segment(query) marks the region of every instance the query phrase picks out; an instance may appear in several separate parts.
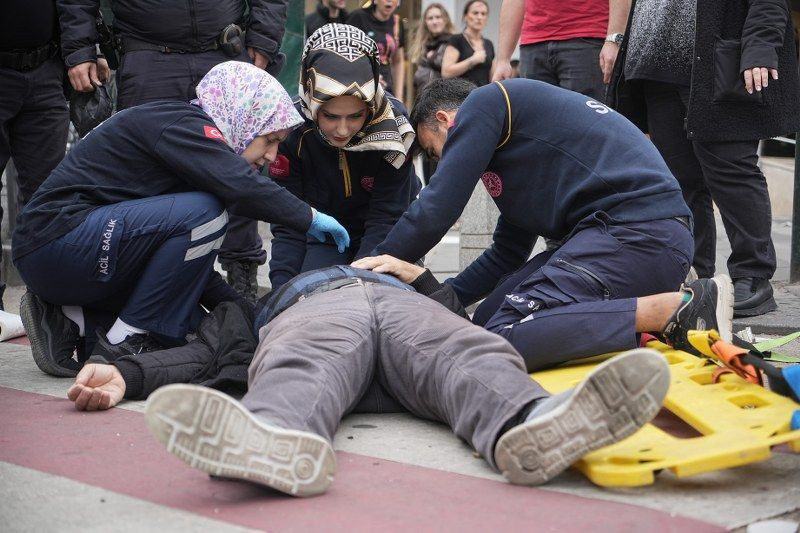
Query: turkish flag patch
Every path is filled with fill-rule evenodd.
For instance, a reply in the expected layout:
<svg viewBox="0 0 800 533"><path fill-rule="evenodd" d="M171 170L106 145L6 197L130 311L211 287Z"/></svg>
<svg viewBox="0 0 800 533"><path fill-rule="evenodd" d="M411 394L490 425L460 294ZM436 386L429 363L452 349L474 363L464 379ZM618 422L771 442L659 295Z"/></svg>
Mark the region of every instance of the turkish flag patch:
<svg viewBox="0 0 800 533"><path fill-rule="evenodd" d="M220 141L225 142L224 136L221 133L217 128L208 125L204 125L204 133L206 137L212 139Z"/></svg>
<svg viewBox="0 0 800 533"><path fill-rule="evenodd" d="M373 191L374 183L374 177L368 176L364 176L360 179L360 183L363 189L369 192Z"/></svg>
<svg viewBox="0 0 800 533"><path fill-rule="evenodd" d="M290 163L287 157L284 155L279 154L273 162L269 166L269 175L276 177L285 177L289 175L290 171Z"/></svg>

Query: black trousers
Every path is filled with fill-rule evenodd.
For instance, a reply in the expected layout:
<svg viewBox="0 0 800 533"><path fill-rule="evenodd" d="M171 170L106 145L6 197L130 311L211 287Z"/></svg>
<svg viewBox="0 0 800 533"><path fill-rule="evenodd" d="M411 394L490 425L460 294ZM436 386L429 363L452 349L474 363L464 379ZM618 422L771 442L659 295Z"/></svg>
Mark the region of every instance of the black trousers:
<svg viewBox="0 0 800 533"><path fill-rule="evenodd" d="M167 54L150 50L139 50L124 54L119 68L116 73L118 92L118 108L122 109L158 100L172 100L187 101L196 98L195 88L197 84L209 70L218 64L232 59L219 50L200 53L175 53ZM243 217L231 215L225 240L219 253L219 261L223 264L239 261L250 261L265 264L267 256L258 232L257 221ZM243 51L236 60L251 62L247 52Z"/></svg>
<svg viewBox="0 0 800 533"><path fill-rule="evenodd" d="M680 184L685 200L693 213L695 248L693 265L700 277L711 277L715 272L716 230L712 201L717 205L732 249L728 262L728 270L732 278L755 277L770 279L776 270L776 257L771 235L771 207L766 181L759 167L757 154L758 140L726 142L687 140L684 122L687 112L689 88L673 84L645 81L644 88L651 138Z"/></svg>
<svg viewBox="0 0 800 533"><path fill-rule="evenodd" d="M9 202L17 201L20 208L28 202L41 184L64 157L69 124L69 114L63 90L64 66L60 58L52 58L32 71L22 72L7 68L0 68L0 175L12 156L18 173L18 198L9 198ZM0 205L0 221L3 213Z"/></svg>

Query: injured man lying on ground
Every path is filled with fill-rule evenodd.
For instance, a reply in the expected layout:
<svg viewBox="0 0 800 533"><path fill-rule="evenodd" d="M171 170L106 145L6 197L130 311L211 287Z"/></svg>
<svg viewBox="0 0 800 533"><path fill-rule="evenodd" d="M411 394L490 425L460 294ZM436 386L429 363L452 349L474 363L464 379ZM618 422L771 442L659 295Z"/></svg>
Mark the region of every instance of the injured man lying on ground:
<svg viewBox="0 0 800 533"><path fill-rule="evenodd" d="M215 308L193 342L181 347L123 358L108 364L88 362L67 394L80 410L108 409L125 398L149 398L145 417L152 432L167 450L198 469L214 475L259 483L295 496L309 496L326 492L337 468L331 442L343 415L355 412L407 411L418 417L446 423L512 483L534 485L547 482L589 452L627 437L657 414L669 386L669 368L662 357L649 349L636 349L602 363L574 389L552 397L527 375L521 355L503 338L474 325L456 313L461 307L448 291L439 289L426 296L393 277L350 267L333 267L301 274L268 297L253 320L247 309L229 301ZM241 402L211 387L246 391Z"/></svg>

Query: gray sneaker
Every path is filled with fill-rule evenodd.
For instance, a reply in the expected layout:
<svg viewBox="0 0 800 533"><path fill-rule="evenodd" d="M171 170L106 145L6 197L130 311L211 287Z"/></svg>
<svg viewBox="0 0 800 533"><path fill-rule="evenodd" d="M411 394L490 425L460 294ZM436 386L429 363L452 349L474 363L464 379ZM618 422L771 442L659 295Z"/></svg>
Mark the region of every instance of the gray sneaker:
<svg viewBox="0 0 800 533"><path fill-rule="evenodd" d="M523 485L537 485L546 483L588 453L621 440L635 432L654 417L660 409L670 384L670 371L665 359L656 351L649 349L635 349L619 355L599 365L575 388L539 402L523 423L514 427L501 436L496 445L494 454L497 467L511 483Z"/></svg>
<svg viewBox="0 0 800 533"><path fill-rule="evenodd" d="M214 476L244 480L264 485L294 496L311 496L324 493L332 482L335 471L335 455L329 442L321 436L308 432L286 429L270 425L259 419L238 401L216 390L195 385L177 384L159 388L148 399L144 417L152 434L171 453L193 467Z"/></svg>

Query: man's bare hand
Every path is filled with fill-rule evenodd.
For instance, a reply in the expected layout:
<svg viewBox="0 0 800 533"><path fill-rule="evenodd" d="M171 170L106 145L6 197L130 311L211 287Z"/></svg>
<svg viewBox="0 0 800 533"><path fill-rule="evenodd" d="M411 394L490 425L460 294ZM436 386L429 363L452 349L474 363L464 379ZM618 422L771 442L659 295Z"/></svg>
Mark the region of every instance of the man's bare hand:
<svg viewBox="0 0 800 533"><path fill-rule="evenodd" d="M487 55L485 49L481 49L479 50L475 50L472 56L469 57L472 67L477 66L484 63L486 61Z"/></svg>
<svg viewBox="0 0 800 533"><path fill-rule="evenodd" d="M103 84L109 80L111 71L105 58L99 57L97 60L97 77Z"/></svg>
<svg viewBox="0 0 800 533"><path fill-rule="evenodd" d="M511 78L512 72L512 68L509 60L497 60L492 76L492 82L505 80Z"/></svg>
<svg viewBox="0 0 800 533"><path fill-rule="evenodd" d="M599 62L600 68L603 74L603 81L606 85L610 82L614 66L619 50L619 45L612 42L605 42L601 50L599 57Z"/></svg>
<svg viewBox="0 0 800 533"><path fill-rule="evenodd" d="M419 276L425 272L425 269L415 264L409 263L389 255L381 255L379 256L366 257L353 262L351 266L379 273L383 273L392 275L396 277L401 281L409 284L415 281Z"/></svg>
<svg viewBox="0 0 800 533"><path fill-rule="evenodd" d="M69 80L74 90L81 92L92 92L94 89L92 82L98 85L103 85L98 75L98 65L93 61L82 63L69 68L68 73ZM106 71L109 69L106 62L105 67Z"/></svg>
<svg viewBox="0 0 800 533"><path fill-rule="evenodd" d="M773 80L778 80L778 73L777 69L768 69L764 67L753 67L755 68L745 70L743 73L745 88L748 93L752 94L754 86L756 91L760 91L762 87L767 88L770 74Z"/></svg>
<svg viewBox="0 0 800 533"><path fill-rule="evenodd" d="M253 61L254 65L260 69L266 69L269 63L269 58L265 55L260 52L256 49L252 47L248 47L247 51L250 57Z"/></svg>
<svg viewBox="0 0 800 533"><path fill-rule="evenodd" d="M124 380L120 372L115 366L106 364L86 364L78 374L75 382L67 393L67 398L75 403L76 409L91 411L108 409L115 406L123 398L126 388Z"/></svg>

